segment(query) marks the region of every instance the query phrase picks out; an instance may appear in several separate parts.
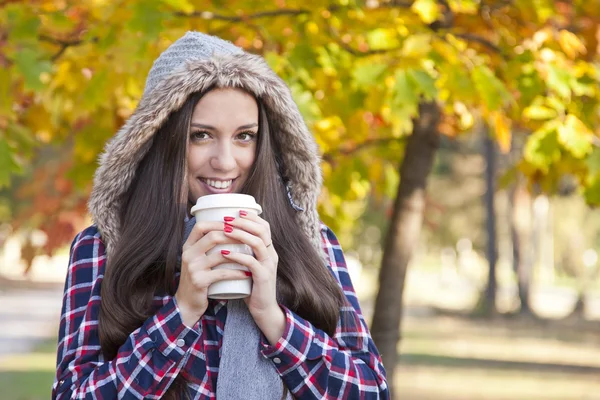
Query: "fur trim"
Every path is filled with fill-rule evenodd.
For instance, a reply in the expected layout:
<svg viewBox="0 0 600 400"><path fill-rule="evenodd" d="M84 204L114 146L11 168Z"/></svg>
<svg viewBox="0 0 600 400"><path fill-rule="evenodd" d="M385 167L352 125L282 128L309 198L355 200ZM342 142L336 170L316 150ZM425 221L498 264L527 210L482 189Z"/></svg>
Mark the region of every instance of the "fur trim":
<svg viewBox="0 0 600 400"><path fill-rule="evenodd" d="M180 108L192 93L206 90L212 87L226 87L243 88L261 100L270 116L271 128L283 154L284 168L293 190L294 202L306 211L296 213L296 221L321 255L320 221L316 208L317 198L321 189L322 181L318 148L302 117L287 85L272 70L260 56L244 53L213 58L206 60L191 60L158 84L149 95L143 97L134 113L117 133L107 144L100 158L89 203L89 211L102 236L109 254L120 237L120 224L118 213L122 196L131 184L138 166L150 147L155 133L172 112Z"/></svg>

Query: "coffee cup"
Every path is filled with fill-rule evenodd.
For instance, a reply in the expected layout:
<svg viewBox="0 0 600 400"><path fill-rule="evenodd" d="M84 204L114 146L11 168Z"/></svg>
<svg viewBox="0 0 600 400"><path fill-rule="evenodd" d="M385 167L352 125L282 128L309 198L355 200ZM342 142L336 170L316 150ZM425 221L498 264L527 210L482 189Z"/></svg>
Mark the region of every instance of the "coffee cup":
<svg viewBox="0 0 600 400"><path fill-rule="evenodd" d="M197 222L202 221L209 221L224 222L224 217L230 216L238 218L240 210L259 215L262 213L262 208L251 195L232 193L224 193L222 194L205 195L199 198L191 210L191 214L195 216ZM225 280L216 282L209 286L208 293L208 297L214 299L239 299L247 297L251 294L252 286L252 278L248 278L239 280ZM228 250L232 253L241 253L253 255L252 247L239 242L237 243L221 244L217 245L207 252L207 255L224 250ZM231 262L218 265L212 269L218 269L222 268L248 271L248 268L236 263Z"/></svg>

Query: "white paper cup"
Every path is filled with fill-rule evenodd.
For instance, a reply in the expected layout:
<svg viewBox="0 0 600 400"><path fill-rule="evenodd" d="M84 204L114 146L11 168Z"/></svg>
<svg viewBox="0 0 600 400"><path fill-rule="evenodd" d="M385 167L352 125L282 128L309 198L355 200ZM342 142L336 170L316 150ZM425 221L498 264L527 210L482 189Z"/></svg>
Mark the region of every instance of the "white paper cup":
<svg viewBox="0 0 600 400"><path fill-rule="evenodd" d="M228 216L239 218L239 211L241 210L258 215L262 213L262 208L251 195L231 193L201 196L197 201L196 205L192 207L191 212L195 217L197 221L211 221L224 222L224 217ZM239 280L225 280L213 283L208 290L208 297L215 299L239 299L247 297L251 294L252 286L252 279L250 278ZM232 253L244 253L249 255L253 255L253 251L250 247L244 244L239 243L237 244L227 244L217 245L206 253L209 254L223 250L228 250ZM216 269L224 268L231 269L248 270L248 268L236 263L225 263L213 268Z"/></svg>

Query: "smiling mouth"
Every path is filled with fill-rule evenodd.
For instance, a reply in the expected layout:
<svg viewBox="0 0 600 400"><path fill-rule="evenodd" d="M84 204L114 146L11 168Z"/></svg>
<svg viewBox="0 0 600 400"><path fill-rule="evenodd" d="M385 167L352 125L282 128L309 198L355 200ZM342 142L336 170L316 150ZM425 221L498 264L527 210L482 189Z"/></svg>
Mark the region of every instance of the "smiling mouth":
<svg viewBox="0 0 600 400"><path fill-rule="evenodd" d="M204 178L199 178L199 180L206 184L208 186L215 189L225 190L230 188L232 184L232 182L236 179L224 180L216 180Z"/></svg>

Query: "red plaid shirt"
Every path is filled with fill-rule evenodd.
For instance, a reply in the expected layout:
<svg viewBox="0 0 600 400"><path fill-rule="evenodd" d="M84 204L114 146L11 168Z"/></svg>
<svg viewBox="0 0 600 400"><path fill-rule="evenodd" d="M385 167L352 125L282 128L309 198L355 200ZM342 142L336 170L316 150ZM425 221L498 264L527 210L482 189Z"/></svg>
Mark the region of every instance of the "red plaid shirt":
<svg viewBox="0 0 600 400"><path fill-rule="evenodd" d="M57 373L52 392L52 399L159 399L167 390L177 375L184 374L193 399L214 399L219 368L219 357L227 311L226 302L211 300L207 311L193 329L183 324L174 296L154 296L155 314L129 335L113 360L106 360L101 353L98 334L98 319L100 303L100 289L104 274L106 259L104 245L96 227L92 226L79 233L72 244L63 300L57 355ZM342 250L333 232L322 224L322 243L330 262L330 270L339 282L351 306L342 309L340 315L359 324L343 324L339 322L334 337L330 336L282 305L287 320L284 335L273 347L263 338L261 353L271 361L279 374L296 399L389 399L384 368L361 312L346 266Z"/></svg>

